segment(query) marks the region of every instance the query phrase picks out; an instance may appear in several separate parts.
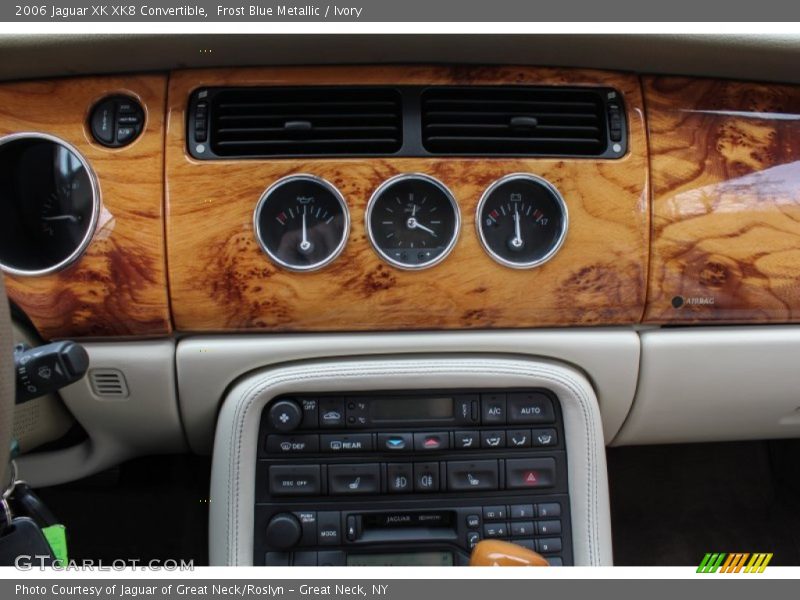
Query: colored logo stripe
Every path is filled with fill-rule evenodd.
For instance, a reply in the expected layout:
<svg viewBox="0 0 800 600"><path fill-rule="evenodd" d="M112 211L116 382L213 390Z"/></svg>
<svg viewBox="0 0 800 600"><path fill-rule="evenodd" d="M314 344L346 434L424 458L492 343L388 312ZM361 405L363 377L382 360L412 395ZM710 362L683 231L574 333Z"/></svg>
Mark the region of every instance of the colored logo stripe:
<svg viewBox="0 0 800 600"><path fill-rule="evenodd" d="M763 573L773 556L773 553L756 553L752 554L748 553L706 553L696 572L701 573L737 573L741 572L748 573Z"/></svg>

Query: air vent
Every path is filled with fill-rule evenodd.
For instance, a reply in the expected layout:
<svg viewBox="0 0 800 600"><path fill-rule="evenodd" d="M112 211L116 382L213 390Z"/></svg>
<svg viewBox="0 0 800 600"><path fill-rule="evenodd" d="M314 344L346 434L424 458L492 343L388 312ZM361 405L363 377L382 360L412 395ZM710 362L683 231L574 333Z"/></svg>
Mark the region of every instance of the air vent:
<svg viewBox="0 0 800 600"><path fill-rule="evenodd" d="M194 103L196 115L198 105L206 105L208 113L208 140L211 152L218 157L270 157L348 155L353 156L393 154L402 147L402 105L400 93L394 88L334 87L274 88L241 88L208 90L198 95ZM196 120L191 129L197 135L198 129Z"/></svg>
<svg viewBox="0 0 800 600"><path fill-rule="evenodd" d="M127 383L123 373L119 370L111 368L99 368L89 370L90 384L95 395L104 398L118 399L127 398L129 394Z"/></svg>
<svg viewBox="0 0 800 600"><path fill-rule="evenodd" d="M622 113L617 95L613 90L552 87L499 87L474 86L470 87L436 87L425 90L422 95L422 134L424 148L431 154L476 155L595 156L605 155L614 140L609 135L609 129L606 124L614 106L614 116L619 119ZM622 140L624 127L614 128L614 136ZM618 144L612 154L619 157L623 145Z"/></svg>

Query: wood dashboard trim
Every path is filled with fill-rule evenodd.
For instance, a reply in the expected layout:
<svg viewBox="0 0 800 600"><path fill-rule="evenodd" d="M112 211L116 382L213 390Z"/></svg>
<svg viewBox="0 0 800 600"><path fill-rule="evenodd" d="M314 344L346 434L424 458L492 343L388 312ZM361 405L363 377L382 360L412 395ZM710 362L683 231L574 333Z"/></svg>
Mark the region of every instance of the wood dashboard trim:
<svg viewBox="0 0 800 600"><path fill-rule="evenodd" d="M119 77L93 77L4 84L0 85L0 136L21 131L43 132L60 138L75 146L91 165L98 179L102 203L100 218L92 240L83 256L61 272L39 277L5 276L8 295L27 315L43 337L146 336L168 335L172 330L168 298L163 220L163 152L167 75L144 75ZM136 97L146 109L146 126L139 138L124 148L110 149L93 142L87 128L89 111L98 100L113 93Z"/></svg>
<svg viewBox="0 0 800 600"><path fill-rule="evenodd" d="M565 325L631 324L639 322L644 311L649 243L648 171L642 95L638 76L608 72L516 67L388 67L380 66L175 71L170 77L166 142L166 228L172 309L176 329L185 332L248 330L305 331L508 328ZM190 92L204 85L303 85L358 84L416 85L439 84L522 84L610 86L623 93L629 127L629 153L620 160L413 158L236 160L196 161L187 154L185 138L186 109ZM273 181L293 173L307 173L327 179L343 193L349 205L352 220L350 238L340 258L320 272L298 274L276 268L260 250L252 232L252 212L260 195ZM374 189L390 176L416 171L437 177L453 192L462 210L461 238L448 258L431 269L413 272L394 269L379 258L366 239L363 217L366 203ZM474 223L475 207L482 193L495 179L513 172L529 172L546 178L558 187L568 203L571 225L563 248L550 262L534 270L518 271L497 264L481 249Z"/></svg>
<svg viewBox="0 0 800 600"><path fill-rule="evenodd" d="M651 324L793 322L800 320L800 140L800 87L717 80L646 76L643 80L649 132L652 186L653 227L648 301L644 321Z"/></svg>

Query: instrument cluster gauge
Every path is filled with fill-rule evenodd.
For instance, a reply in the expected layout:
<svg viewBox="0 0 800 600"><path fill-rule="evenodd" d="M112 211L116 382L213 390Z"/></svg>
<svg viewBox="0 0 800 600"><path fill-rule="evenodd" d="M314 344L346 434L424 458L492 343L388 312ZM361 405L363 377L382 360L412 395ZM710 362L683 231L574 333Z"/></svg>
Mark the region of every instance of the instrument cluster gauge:
<svg viewBox="0 0 800 600"><path fill-rule="evenodd" d="M566 204L557 189L545 179L529 174L511 174L496 181L484 192L477 209L476 225L481 242L488 254L498 263L512 268L523 269L539 266L553 257L563 244L568 228L568 213Z"/></svg>
<svg viewBox="0 0 800 600"><path fill-rule="evenodd" d="M281 267L294 271L311 271L319 269L331 263L343 250L349 233L350 220L346 202L338 189L325 180L311 175L299 174L282 178L269 187L260 198L254 214L254 226L257 239L261 247L271 260Z"/></svg>
<svg viewBox="0 0 800 600"><path fill-rule="evenodd" d="M460 215L458 206L451 192L440 182L434 178L423 174L402 174L386 180L373 194L368 204L366 214L366 224L368 236L374 248L384 260L398 268L413 270L427 268L439 263L450 253L457 241L460 227Z"/></svg>

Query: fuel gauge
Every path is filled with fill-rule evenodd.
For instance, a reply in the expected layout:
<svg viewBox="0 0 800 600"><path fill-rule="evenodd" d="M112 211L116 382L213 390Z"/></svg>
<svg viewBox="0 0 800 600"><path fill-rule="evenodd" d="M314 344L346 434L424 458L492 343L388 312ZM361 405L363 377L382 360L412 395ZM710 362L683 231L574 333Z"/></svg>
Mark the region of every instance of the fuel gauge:
<svg viewBox="0 0 800 600"><path fill-rule="evenodd" d="M495 181L484 193L478 205L476 223L481 242L488 254L499 263L512 268L523 269L539 266L554 256L564 242L568 225L568 214L566 204L557 189L545 179L529 174L512 174Z"/></svg>

